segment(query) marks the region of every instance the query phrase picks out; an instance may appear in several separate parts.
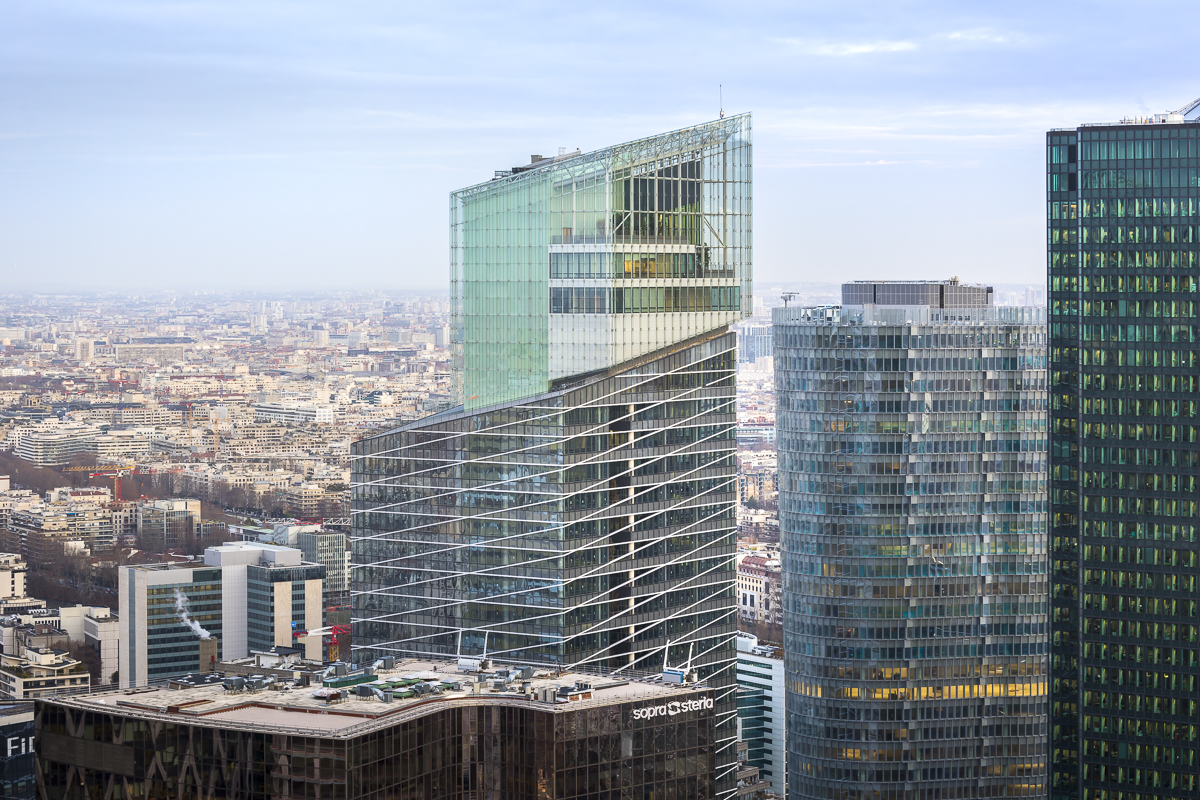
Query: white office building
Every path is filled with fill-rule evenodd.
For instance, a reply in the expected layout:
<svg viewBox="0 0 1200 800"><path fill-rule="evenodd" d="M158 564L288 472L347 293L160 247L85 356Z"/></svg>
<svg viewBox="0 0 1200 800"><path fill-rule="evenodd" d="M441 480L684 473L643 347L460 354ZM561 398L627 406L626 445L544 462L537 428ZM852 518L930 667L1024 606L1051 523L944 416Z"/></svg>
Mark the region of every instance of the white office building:
<svg viewBox="0 0 1200 800"><path fill-rule="evenodd" d="M786 731L784 665L782 649L769 646L759 646L757 637L740 631L737 635L738 740L747 744L746 764L759 768L759 777L771 784L773 792L782 797L786 795Z"/></svg>

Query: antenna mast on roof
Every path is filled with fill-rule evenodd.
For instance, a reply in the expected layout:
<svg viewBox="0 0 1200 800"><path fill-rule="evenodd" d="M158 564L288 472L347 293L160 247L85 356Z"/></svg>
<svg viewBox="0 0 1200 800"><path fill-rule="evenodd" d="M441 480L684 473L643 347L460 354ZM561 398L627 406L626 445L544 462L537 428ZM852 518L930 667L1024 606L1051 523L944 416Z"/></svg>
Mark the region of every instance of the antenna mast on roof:
<svg viewBox="0 0 1200 800"><path fill-rule="evenodd" d="M719 113L719 118L722 119L724 118L723 105L723 85L719 85L719 104L720 108Z"/></svg>

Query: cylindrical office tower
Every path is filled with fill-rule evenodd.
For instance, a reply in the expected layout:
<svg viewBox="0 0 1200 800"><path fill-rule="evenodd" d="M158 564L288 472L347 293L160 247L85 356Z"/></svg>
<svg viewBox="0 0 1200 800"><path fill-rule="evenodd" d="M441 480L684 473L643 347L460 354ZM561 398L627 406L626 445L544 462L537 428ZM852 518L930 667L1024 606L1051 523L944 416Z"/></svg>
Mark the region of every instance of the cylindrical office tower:
<svg viewBox="0 0 1200 800"><path fill-rule="evenodd" d="M841 307L775 309L774 336L785 619L788 797L828 800L945 800L961 798L1041 796L1046 790L1047 733L1046 384L1045 309L991 306L991 289L950 282L847 284Z"/></svg>

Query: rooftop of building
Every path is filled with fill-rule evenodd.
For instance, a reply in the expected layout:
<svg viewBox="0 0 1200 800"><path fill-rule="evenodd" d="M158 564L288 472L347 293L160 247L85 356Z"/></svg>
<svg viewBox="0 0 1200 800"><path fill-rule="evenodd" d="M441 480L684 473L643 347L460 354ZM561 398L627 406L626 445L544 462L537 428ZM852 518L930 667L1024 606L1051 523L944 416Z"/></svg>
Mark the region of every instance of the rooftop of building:
<svg viewBox="0 0 1200 800"><path fill-rule="evenodd" d="M413 719L440 708L462 705L498 704L536 707L552 713L642 699L658 700L673 696L695 694L709 688L704 684L675 684L652 680L629 680L570 672L560 673L534 672L532 677L507 680L504 690L493 689L496 674L518 675L515 668L498 667L486 675L460 668L457 662L402 660L388 670L381 669L361 683L338 688L293 687L290 682L276 683L268 688L230 692L223 683L206 683L174 689L157 687L47 697L45 702L93 711L106 711L149 720L180 722L193 725L346 739ZM545 689L555 690L555 701L541 699ZM572 687L571 700L557 693L561 687ZM380 698L383 691L393 691L390 703ZM525 683L532 689L531 695L524 694ZM321 697L337 692L341 697Z"/></svg>
<svg viewBox="0 0 1200 800"><path fill-rule="evenodd" d="M744 632L738 631L737 636L737 651L739 656L747 656L772 659L782 661L784 656L783 648L773 645L761 645L757 636Z"/></svg>
<svg viewBox="0 0 1200 800"><path fill-rule="evenodd" d="M918 285L949 285L966 287L990 289L986 284L976 284L961 282L959 278L956 276L948 279L938 280L858 280L846 282L849 284L858 285L882 285L895 286Z"/></svg>
<svg viewBox="0 0 1200 800"><path fill-rule="evenodd" d="M305 565L311 562L303 562L301 550L293 547L256 541L233 541L228 543L207 547L203 556L192 556L187 560L144 564L128 565L124 568L135 570L158 571L175 569L216 568L233 565L251 565L289 567Z"/></svg>
<svg viewBox="0 0 1200 800"><path fill-rule="evenodd" d="M687 127L646 137L584 153L577 147L573 152L562 146L555 157L537 154L530 155L530 163L496 171L490 182L519 177L527 173L540 170L564 161L578 158L589 159L608 156L611 152L619 150L632 150L639 151L645 149L647 144L659 139L678 138L698 145L703 143L706 132L713 130L739 130L749 118L749 113L723 115L717 119ZM477 188L485 183L468 189Z"/></svg>
<svg viewBox="0 0 1200 800"><path fill-rule="evenodd" d="M1200 97L1178 110L1152 114L1138 114L1124 117L1117 121L1111 122L1081 123L1080 127L1132 126L1145 125L1200 123ZM1071 131L1075 128L1057 128L1052 131Z"/></svg>

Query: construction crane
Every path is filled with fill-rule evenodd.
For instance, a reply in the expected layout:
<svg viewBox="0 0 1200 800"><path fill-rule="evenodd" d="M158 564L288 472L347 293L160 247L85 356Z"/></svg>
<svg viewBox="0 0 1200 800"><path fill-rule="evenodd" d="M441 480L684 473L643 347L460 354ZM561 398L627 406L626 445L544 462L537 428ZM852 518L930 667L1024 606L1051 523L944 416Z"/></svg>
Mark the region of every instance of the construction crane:
<svg viewBox="0 0 1200 800"><path fill-rule="evenodd" d="M162 473L180 473L184 470L177 468L162 468L140 469L132 462L125 465L103 466L85 466L64 468L62 472L87 472L89 478L94 477L112 478L114 482L113 491L113 502L118 503L122 501L121 478L126 476L137 475L141 476Z"/></svg>
<svg viewBox="0 0 1200 800"><path fill-rule="evenodd" d="M101 467L97 466L77 467L68 467L63 472L87 472L89 477L111 477L113 481L113 502L118 503L122 501L121 486L121 477L135 473L134 464L129 464L124 466Z"/></svg>
<svg viewBox="0 0 1200 800"><path fill-rule="evenodd" d="M328 661L338 661L340 653L340 636L350 634L351 630L350 626L344 625L332 625L310 631L298 631L293 633L293 638L306 640L314 636L323 636L331 633L328 655Z"/></svg>

